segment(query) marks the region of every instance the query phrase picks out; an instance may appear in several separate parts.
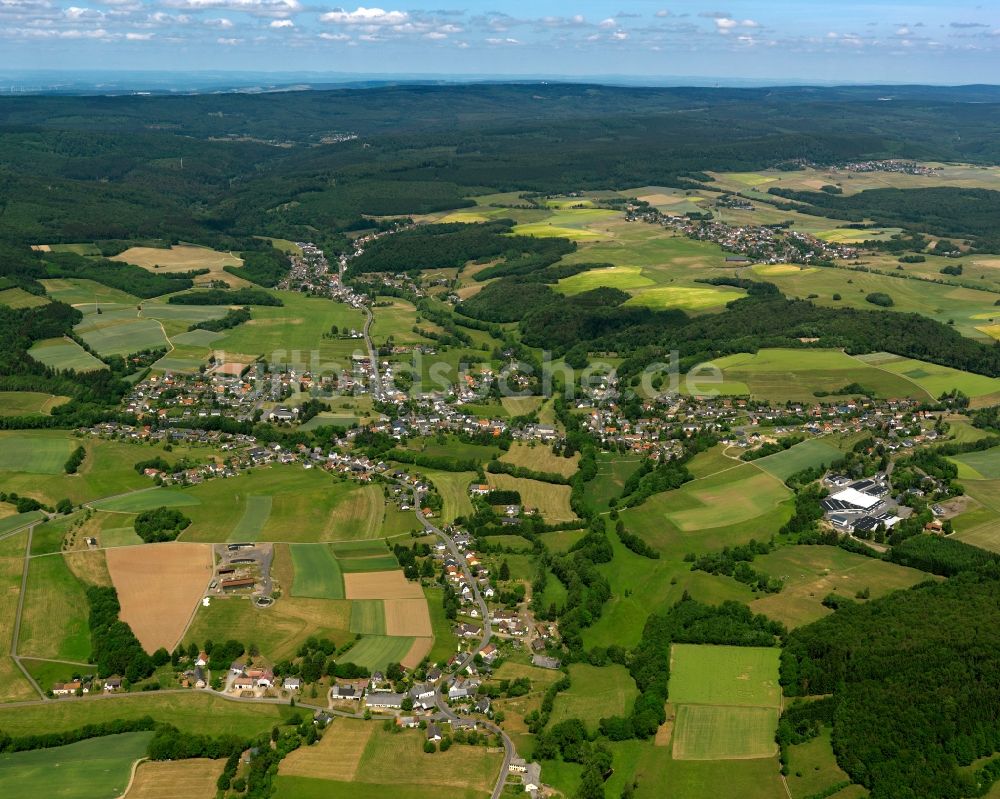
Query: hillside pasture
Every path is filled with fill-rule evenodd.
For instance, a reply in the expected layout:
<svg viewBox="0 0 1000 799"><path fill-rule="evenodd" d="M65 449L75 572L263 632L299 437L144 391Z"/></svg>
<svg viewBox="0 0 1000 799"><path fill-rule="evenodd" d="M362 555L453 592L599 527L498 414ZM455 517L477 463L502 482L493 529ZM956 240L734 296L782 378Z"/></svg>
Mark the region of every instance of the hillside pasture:
<svg viewBox="0 0 1000 799"><path fill-rule="evenodd" d="M994 448L978 452L965 453L950 458L959 465L959 476L963 479L983 480L1000 478L1000 448Z"/></svg>
<svg viewBox="0 0 1000 799"><path fill-rule="evenodd" d="M106 550L107 565L121 604L120 617L129 624L145 650L150 653L163 646L171 652L182 636L212 577L214 562L211 547L203 544L170 542Z"/></svg>
<svg viewBox="0 0 1000 799"><path fill-rule="evenodd" d="M193 270L208 269L209 273L194 277L196 285L206 285L215 280L222 280L232 287L241 287L249 284L246 280L223 270L225 266L241 267L244 261L231 253L218 252L209 248L192 245L180 244L169 248L133 247L112 258L114 260L132 264L157 273L189 272Z"/></svg>
<svg viewBox="0 0 1000 799"><path fill-rule="evenodd" d="M756 570L784 581L784 588L778 593L761 596L748 604L755 613L762 613L792 628L817 620L833 612L822 604L824 598L831 593L854 601L858 592L869 591L873 599L895 590L905 589L928 578L928 575L918 570L848 552L837 547L821 546L787 546L755 559L753 565Z"/></svg>
<svg viewBox="0 0 1000 799"><path fill-rule="evenodd" d="M89 606L83 586L70 569L62 554L53 554L30 559L17 651L19 655L41 658L87 662L92 651L87 618Z"/></svg>
<svg viewBox="0 0 1000 799"><path fill-rule="evenodd" d="M201 504L197 497L182 489L163 487L156 487L128 493L120 496L94 502L90 504L94 509L110 512L132 514L160 507L179 508L195 507Z"/></svg>
<svg viewBox="0 0 1000 799"><path fill-rule="evenodd" d="M829 465L842 457L843 453L834 446L821 439L808 439L786 450L754 460L754 464L765 471L783 481L792 475L807 468L813 468L823 465Z"/></svg>
<svg viewBox="0 0 1000 799"><path fill-rule="evenodd" d="M745 292L739 289L717 288L701 288L678 286L662 286L639 292L624 304L628 306L637 306L660 310L676 308L688 311L699 311L723 307L727 303L746 296Z"/></svg>
<svg viewBox="0 0 1000 799"><path fill-rule="evenodd" d="M53 437L26 432L2 436L3 445L0 449L0 472L24 472L34 474L62 474L64 464L75 447L72 439L68 437Z"/></svg>
<svg viewBox="0 0 1000 799"><path fill-rule="evenodd" d="M571 718L581 719L591 731L596 731L601 717L627 716L638 694L635 683L625 666L614 664L600 668L584 664L571 664L569 668L571 688L557 695L551 717L552 724Z"/></svg>
<svg viewBox="0 0 1000 799"><path fill-rule="evenodd" d="M271 514L273 498L269 496L248 495L246 501L245 506L240 519L230 533L228 539L230 541L257 541Z"/></svg>
<svg viewBox="0 0 1000 799"><path fill-rule="evenodd" d="M21 533L0 541L0 639L5 645L12 641L13 632L24 567L24 556L27 543L27 534ZM37 698L37 694L9 656L9 647L0 654L0 702L26 700Z"/></svg>
<svg viewBox="0 0 1000 799"><path fill-rule="evenodd" d="M925 393L906 376L890 373L837 350L804 349L763 349L754 354L742 353L715 359L711 364L722 372L723 383L717 384L703 378L695 380L681 380L681 389L687 393L702 394L713 392L730 395L748 394L755 399L768 400L782 403L788 400L807 402L816 402L815 391L831 392L825 401L833 401L837 395L832 394L855 382L882 398L926 397ZM688 377L703 374L699 372Z"/></svg>
<svg viewBox="0 0 1000 799"><path fill-rule="evenodd" d="M519 442L515 442L511 445L509 450L501 455L500 461L540 472L553 473L569 478L578 470L579 453L570 458L554 454L548 446L540 444L531 445Z"/></svg>
<svg viewBox="0 0 1000 799"><path fill-rule="evenodd" d="M143 757L153 732L132 732L88 739L64 746L47 749L38 749L0 755L0 794L9 799L34 799L41 796L71 799L120 796L129 782L133 762Z"/></svg>
<svg viewBox="0 0 1000 799"><path fill-rule="evenodd" d="M493 488L503 490L514 490L519 492L523 506L527 509L535 509L550 523L573 520L577 518L570 506L570 487L565 485L552 484L534 480L513 477L505 474L486 473L487 483Z"/></svg>
<svg viewBox="0 0 1000 799"><path fill-rule="evenodd" d="M473 509L472 503L468 491L470 484L476 481L476 472L448 472L414 467L413 472L424 476L430 481L441 496L443 501L443 507L440 519L443 523L451 523L458 516L471 514Z"/></svg>
<svg viewBox="0 0 1000 799"><path fill-rule="evenodd" d="M971 398L991 401L1000 399L1000 379L994 378L953 369L949 367L885 353L874 353L870 355L859 356L858 360L890 373L900 376L913 382L935 399L941 395L957 388Z"/></svg>
<svg viewBox="0 0 1000 799"><path fill-rule="evenodd" d="M19 287L13 287L0 290L0 304L16 310L21 309L38 307L46 304L51 301L46 297L30 293Z"/></svg>
<svg viewBox="0 0 1000 799"><path fill-rule="evenodd" d="M130 304L134 305L140 302L139 298L120 290L112 288L88 279L68 278L53 278L38 281L44 286L46 293L54 299L71 305L98 304Z"/></svg>
<svg viewBox="0 0 1000 799"><path fill-rule="evenodd" d="M297 749L281 761L278 772L280 776L303 777L325 780L354 781L363 754L373 733L376 729L377 723L344 718L336 718L327 728L319 742L314 745Z"/></svg>
<svg viewBox="0 0 1000 799"><path fill-rule="evenodd" d="M385 606L383 600L366 599L368 600L352 600L351 608L350 631L355 634L384 636L386 632Z"/></svg>
<svg viewBox="0 0 1000 799"><path fill-rule="evenodd" d="M0 416L51 415L52 410L69 401L69 397L52 395L47 393L24 391L0 391Z"/></svg>
<svg viewBox="0 0 1000 799"><path fill-rule="evenodd" d="M108 368L105 363L96 358L71 339L59 337L41 340L34 343L29 352L32 358L55 370L73 370L79 372L89 372Z"/></svg>
<svg viewBox="0 0 1000 799"><path fill-rule="evenodd" d="M104 315L89 314L75 327L75 331L91 348L102 356L125 355L148 349L168 349L170 345L162 326L157 320L137 317L132 311L134 318L108 318Z"/></svg>
<svg viewBox="0 0 1000 799"><path fill-rule="evenodd" d="M415 638L409 637L398 637L375 635L367 635L362 638L344 654L340 656L339 660L353 663L367 668L371 671L384 670L389 663L395 662L402 663L413 647Z"/></svg>

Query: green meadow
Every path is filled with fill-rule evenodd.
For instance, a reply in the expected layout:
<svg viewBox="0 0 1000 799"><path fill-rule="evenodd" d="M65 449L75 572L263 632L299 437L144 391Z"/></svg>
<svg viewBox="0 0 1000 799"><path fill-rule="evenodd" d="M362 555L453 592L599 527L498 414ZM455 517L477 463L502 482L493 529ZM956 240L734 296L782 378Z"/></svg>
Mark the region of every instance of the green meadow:
<svg viewBox="0 0 1000 799"><path fill-rule="evenodd" d="M289 548L294 566L294 581L291 588L292 596L332 599L344 599L344 588L342 574L338 561L329 545L321 544L291 544Z"/></svg>
<svg viewBox="0 0 1000 799"><path fill-rule="evenodd" d="M386 632L385 609L384 601L379 599L371 600L357 600L352 600L351 608L350 631L355 634L381 636L385 636Z"/></svg>
<svg viewBox="0 0 1000 799"><path fill-rule="evenodd" d="M568 667L572 687L557 695L550 718L553 724L566 719L577 718L585 722L590 730L596 730L601 718L615 715L627 717L638 694L638 690L626 667L615 664L603 667L597 667L586 664L573 664Z"/></svg>
<svg viewBox="0 0 1000 799"><path fill-rule="evenodd" d="M389 663L402 661L409 651L414 641L413 637L390 636L380 635L366 635L340 657L340 660L353 663L367 668L372 671L384 669Z"/></svg>
<svg viewBox="0 0 1000 799"><path fill-rule="evenodd" d="M50 415L52 409L69 401L68 397L29 391L0 391L0 416L43 415Z"/></svg>
<svg viewBox="0 0 1000 799"><path fill-rule="evenodd" d="M73 370L81 372L93 371L107 368L105 364L82 348L74 341L64 338L52 338L35 342L29 351L32 358L56 370Z"/></svg>
<svg viewBox="0 0 1000 799"><path fill-rule="evenodd" d="M132 764L144 756L153 732L133 732L88 739L64 746L47 749L39 749L0 755L0 793L9 799L34 799L39 796L60 797L67 799L90 799L120 795L129 783Z"/></svg>
<svg viewBox="0 0 1000 799"><path fill-rule="evenodd" d="M893 374L899 375L913 382L935 399L942 394L957 388L972 399L981 398L1000 399L1000 379L961 371L948 367L884 353L859 356L860 360Z"/></svg>
<svg viewBox="0 0 1000 799"><path fill-rule="evenodd" d="M674 704L689 704L778 708L781 703L781 691L778 681L778 667L780 651L777 647L745 647L673 644L671 648L671 668L669 688L670 701Z"/></svg>
<svg viewBox="0 0 1000 799"><path fill-rule="evenodd" d="M805 469L830 464L843 456L842 452L834 446L821 439L808 439L786 450L754 460L754 464L774 476L785 481L789 476Z"/></svg>
<svg viewBox="0 0 1000 799"><path fill-rule="evenodd" d="M30 562L18 642L18 653L26 656L86 662L91 654L91 644L87 618L88 604L83 586L70 569L61 553L32 558Z"/></svg>

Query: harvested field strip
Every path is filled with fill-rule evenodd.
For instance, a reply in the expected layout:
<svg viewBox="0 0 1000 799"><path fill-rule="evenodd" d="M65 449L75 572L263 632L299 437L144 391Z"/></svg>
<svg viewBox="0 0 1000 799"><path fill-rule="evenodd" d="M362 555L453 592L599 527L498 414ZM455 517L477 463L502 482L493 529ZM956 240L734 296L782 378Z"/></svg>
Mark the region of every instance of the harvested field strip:
<svg viewBox="0 0 1000 799"><path fill-rule="evenodd" d="M415 638L409 651L400 662L405 668L412 669L416 668L430 652L434 642L434 638Z"/></svg>
<svg viewBox="0 0 1000 799"><path fill-rule="evenodd" d="M213 574L213 558L211 547L204 544L172 542L132 547L110 549L106 551L107 564L121 604L121 618L128 623L147 652L151 653L162 646L171 652L181 637Z"/></svg>
<svg viewBox="0 0 1000 799"><path fill-rule="evenodd" d="M272 496L247 496L246 506L242 516L229 535L228 541L257 541L265 526L270 516L272 504Z"/></svg>
<svg viewBox="0 0 1000 799"><path fill-rule="evenodd" d="M340 566L327 544L291 544L289 547L294 567L294 579L291 590L292 596L327 599L344 599L344 584Z"/></svg>
<svg viewBox="0 0 1000 799"><path fill-rule="evenodd" d="M187 507L200 505L201 501L197 497L178 489L154 487L133 492L120 496L98 501L91 503L91 507L100 510L124 513L135 513L163 506L168 507Z"/></svg>
<svg viewBox="0 0 1000 799"><path fill-rule="evenodd" d="M377 635L386 635L386 616L384 602L380 600L352 600L350 630L354 634Z"/></svg>
<svg viewBox="0 0 1000 799"><path fill-rule="evenodd" d="M365 557L386 554L386 546L380 541L345 541L343 542L335 542L330 545L333 551L338 557L342 555L357 557Z"/></svg>
<svg viewBox="0 0 1000 799"><path fill-rule="evenodd" d="M422 596L414 599L390 599L384 600L384 622L386 634L391 635L429 637L433 635L426 599Z"/></svg>
<svg viewBox="0 0 1000 799"><path fill-rule="evenodd" d="M199 758L174 761L147 761L140 764L137 769L134 780L124 799L175 799L180 796L195 797L205 797L212 796L216 789L216 782L224 767L226 761Z"/></svg>
<svg viewBox="0 0 1000 799"><path fill-rule="evenodd" d="M354 780L361 758L377 723L339 718L334 720L316 745L297 749L286 757L279 766L279 774L283 776L297 776L349 782Z"/></svg>
<svg viewBox="0 0 1000 799"><path fill-rule="evenodd" d="M401 570L391 571L344 574L345 594L347 599L395 599L422 598L423 596L419 583L406 580Z"/></svg>

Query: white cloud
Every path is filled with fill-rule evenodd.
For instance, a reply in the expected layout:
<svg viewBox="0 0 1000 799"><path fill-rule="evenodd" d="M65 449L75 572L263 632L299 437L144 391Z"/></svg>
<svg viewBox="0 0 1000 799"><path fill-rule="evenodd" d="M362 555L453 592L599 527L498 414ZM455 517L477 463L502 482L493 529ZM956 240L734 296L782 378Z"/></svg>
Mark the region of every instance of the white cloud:
<svg viewBox="0 0 1000 799"><path fill-rule="evenodd" d="M209 27L215 27L223 29L231 29L235 24L230 20L226 18L218 18L216 19L208 19L204 20L204 24Z"/></svg>
<svg viewBox="0 0 1000 799"><path fill-rule="evenodd" d="M666 9L662 9L655 12L655 17L660 18L665 18L670 16L671 12Z"/></svg>
<svg viewBox="0 0 1000 799"><path fill-rule="evenodd" d="M349 35L341 33L334 34L326 32L319 33L319 38L329 41L336 41L338 42L349 41L352 39Z"/></svg>
<svg viewBox="0 0 1000 799"><path fill-rule="evenodd" d="M599 23L599 27L604 28L614 28L618 24L614 18L608 18L603 20Z"/></svg>
<svg viewBox="0 0 1000 799"><path fill-rule="evenodd" d="M726 34L737 28L755 28L759 27L759 23L751 19L738 20L728 17L715 17L714 20L718 33Z"/></svg>
<svg viewBox="0 0 1000 799"><path fill-rule="evenodd" d="M164 6L174 8L190 10L217 9L246 12L254 15L283 17L302 9L301 3L297 0L162 0Z"/></svg>
<svg viewBox="0 0 1000 799"><path fill-rule="evenodd" d="M623 41L628 39L629 35L627 32L619 30L619 31L614 32L611 36L612 39L618 41Z"/></svg>
<svg viewBox="0 0 1000 799"><path fill-rule="evenodd" d="M130 32L125 35L126 40L131 41L149 41L154 37L154 33L142 33Z"/></svg>
<svg viewBox="0 0 1000 799"><path fill-rule="evenodd" d="M403 24L409 19L409 14L404 11L387 11L381 8L373 8L359 7L352 12L339 8L321 15L320 20L324 22L346 25L384 26L391 26Z"/></svg>
<svg viewBox="0 0 1000 799"><path fill-rule="evenodd" d="M505 38L490 38L486 39L487 43L494 46L503 45L519 45L521 44L520 40L510 37Z"/></svg>
<svg viewBox="0 0 1000 799"><path fill-rule="evenodd" d="M295 23L288 19L282 19L280 20L274 20L270 22L269 27L274 29L287 28L293 28Z"/></svg>
<svg viewBox="0 0 1000 799"><path fill-rule="evenodd" d="M242 43L243 39L233 38L225 38L219 37L216 41L218 44L226 46L236 46Z"/></svg>
<svg viewBox="0 0 1000 799"><path fill-rule="evenodd" d="M432 40L442 40L448 38L448 34L440 31L432 31L425 34L425 38Z"/></svg>

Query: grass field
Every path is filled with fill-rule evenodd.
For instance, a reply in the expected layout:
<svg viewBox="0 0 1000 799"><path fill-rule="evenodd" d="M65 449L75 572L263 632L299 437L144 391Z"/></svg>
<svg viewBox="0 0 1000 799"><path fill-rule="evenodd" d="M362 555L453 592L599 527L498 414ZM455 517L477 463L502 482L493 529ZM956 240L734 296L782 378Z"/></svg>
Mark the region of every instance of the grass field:
<svg viewBox="0 0 1000 799"><path fill-rule="evenodd" d="M57 278L40 280L46 291L53 299L72 305L93 304L138 304L139 298L123 291L109 287L91 280L71 278Z"/></svg>
<svg viewBox="0 0 1000 799"><path fill-rule="evenodd" d="M821 439L808 439L786 450L754 460L755 465L783 481L793 474L802 470L819 466L824 464L828 465L842 457L843 453L834 446Z"/></svg>
<svg viewBox="0 0 1000 799"><path fill-rule="evenodd" d="M895 590L904 589L929 578L927 574L917 570L847 552L837 547L819 546L787 546L755 559L754 568L767 575L782 579L785 584L781 592L764 596L750 602L751 609L783 623L790 628L814 621L832 612L821 603L831 593L853 600L858 592L869 591L873 599Z"/></svg>
<svg viewBox="0 0 1000 799"><path fill-rule="evenodd" d="M1000 478L1000 448L993 448L985 451L965 453L952 458L959 466L959 478L964 479L983 480Z"/></svg>
<svg viewBox="0 0 1000 799"><path fill-rule="evenodd" d="M635 266L629 267L623 266L594 269L579 273L570 277L561 279L557 284L560 291L566 295L571 296L600 287L609 287L627 291L655 286L655 281L643 275L641 267Z"/></svg>
<svg viewBox="0 0 1000 799"><path fill-rule="evenodd" d="M475 472L447 472L420 468L412 470L422 475L431 482L443 499L443 508L440 520L445 523L451 523L458 516L471 514L473 509L471 500L468 492L469 485L476 480Z"/></svg>
<svg viewBox="0 0 1000 799"><path fill-rule="evenodd" d="M671 703L779 708L781 700L781 691L778 682L778 665L780 650L775 647L741 647L674 644L671 649L671 667L669 693Z"/></svg>
<svg viewBox="0 0 1000 799"><path fill-rule="evenodd" d="M44 515L41 511L32 511L20 514L14 513L6 516L0 517L0 534L4 534L38 520L42 519Z"/></svg>
<svg viewBox="0 0 1000 799"><path fill-rule="evenodd" d="M565 458L559 455L555 455L549 447L542 445L533 445L516 442L511 445L509 450L501 455L500 461L523 467L536 471L559 474L564 477L571 477L578 469L579 458L578 454L570 458Z"/></svg>
<svg viewBox="0 0 1000 799"><path fill-rule="evenodd" d="M89 739L57 748L32 750L0 755L0 794L11 799L33 799L40 796L88 799L119 796L128 785L132 764L144 756L153 732L134 732Z"/></svg>
<svg viewBox="0 0 1000 799"><path fill-rule="evenodd" d="M0 728L12 736L32 735L76 729L87 724L95 724L117 719L134 719L149 715L159 721L167 722L186 732L217 736L239 730L242 735L252 736L265 732L295 711L287 706L251 704L228 701L204 692L191 691L177 694L138 693L122 695L110 701L93 700L54 702L34 706L5 708L0 705Z"/></svg>
<svg viewBox="0 0 1000 799"><path fill-rule="evenodd" d="M747 294L740 290L727 289L679 287L662 287L652 288L642 292L626 302L626 306L638 306L661 310L671 308L678 308L690 311L706 310L712 308L720 308L729 302L743 297Z"/></svg>
<svg viewBox="0 0 1000 799"><path fill-rule="evenodd" d="M226 761L197 758L175 761L149 761L141 763L137 769L134 781L124 799L175 799L180 796L189 797L210 797L216 789L216 782L224 767Z"/></svg>
<svg viewBox="0 0 1000 799"><path fill-rule="evenodd" d="M338 556L340 568L344 574L390 571L399 568L399 563L392 553L382 552L381 554L362 557L352 557Z"/></svg>
<svg viewBox="0 0 1000 799"><path fill-rule="evenodd" d="M765 758L715 761L675 760L660 747L650 746L642 752L633 771L638 784L635 795L639 799L660 799L665 796L676 796L688 799L720 799L724 797L738 797L742 799L776 799L787 795L781 782L777 758Z"/></svg>
<svg viewBox="0 0 1000 799"><path fill-rule="evenodd" d="M955 537L967 543L1000 553L1000 479L992 480L970 480L964 483L966 493L977 501L981 506L956 518L955 522L956 530Z"/></svg>
<svg viewBox="0 0 1000 799"><path fill-rule="evenodd" d="M169 343L160 322L154 319L138 318L134 310L129 310L130 318L113 317L109 314L89 314L75 327L75 331L91 348L102 356L117 355L125 355L147 349L169 348Z"/></svg>
<svg viewBox="0 0 1000 799"><path fill-rule="evenodd" d="M224 266L242 266L242 260L231 253L222 253L203 247L183 244L173 246L168 249L148 247L133 247L112 258L114 260L130 263L148 270L165 273L190 271L196 269L209 269L207 274L197 276L195 281L198 285L207 284L214 280L224 280L232 286L246 286L247 282L224 271Z"/></svg>
<svg viewBox="0 0 1000 799"><path fill-rule="evenodd" d="M386 623L385 604L383 600L353 600L351 607L350 631L356 634L386 636Z"/></svg>
<svg viewBox="0 0 1000 799"><path fill-rule="evenodd" d="M294 581L291 587L292 596L326 599L344 599L344 590L343 579L338 561L330 547L323 544L290 544L289 548L294 568Z"/></svg>
<svg viewBox="0 0 1000 799"><path fill-rule="evenodd" d="M0 702L34 699L37 695L9 655L9 644L12 639L24 564L23 558L27 544L27 534L21 533L0 541L0 641L4 647L0 656Z"/></svg>
<svg viewBox="0 0 1000 799"><path fill-rule="evenodd" d="M802 744L789 746L787 751L788 757L789 771L786 780L793 799L804 799L850 779L838 765L832 747L830 727L823 727L818 736Z"/></svg>
<svg viewBox="0 0 1000 799"><path fill-rule="evenodd" d="M3 445L0 449L0 471L21 472L36 474L57 474L63 472L63 465L75 447L72 439L68 437L51 437L25 433L3 436Z"/></svg>
<svg viewBox="0 0 1000 799"><path fill-rule="evenodd" d="M157 508L162 506L171 508L194 507L201 504L198 499L189 492L178 488L156 487L132 492L121 496L99 501L92 503L92 507L98 510L110 512L131 514Z"/></svg>
<svg viewBox="0 0 1000 799"><path fill-rule="evenodd" d="M452 654L456 652L458 643L452 633L452 623L445 615L443 604L443 590L436 588L426 587L423 589L429 613L434 641L428 656L431 663L444 664Z"/></svg>
<svg viewBox="0 0 1000 799"><path fill-rule="evenodd" d="M69 401L68 397L36 392L24 391L0 391L0 416L41 415L50 415L52 409Z"/></svg>
<svg viewBox="0 0 1000 799"><path fill-rule="evenodd" d="M673 735L673 757L677 760L715 760L770 757L776 753L777 745L774 740L778 719L778 709L766 707L733 707L709 705L679 705Z"/></svg>
<svg viewBox="0 0 1000 799"><path fill-rule="evenodd" d="M515 490L520 493L522 504L526 509L537 509L547 522L571 521L577 518L570 506L570 490L569 486L548 483L501 474L486 473L487 482L491 487L504 490Z"/></svg>
<svg viewBox="0 0 1000 799"><path fill-rule="evenodd" d="M62 555L55 554L32 558L29 568L18 647L18 654L36 657L86 662L92 652L87 617L89 607L83 587L71 571Z"/></svg>
<svg viewBox="0 0 1000 799"><path fill-rule="evenodd" d="M262 496L248 495L244 509L239 521L230 533L228 540L233 541L256 541L263 531L271 512L273 500L271 496Z"/></svg>
<svg viewBox="0 0 1000 799"><path fill-rule="evenodd" d="M981 375L961 371L944 366L882 353L858 357L863 361L891 373L899 375L915 383L935 398L946 392L957 388L971 398L977 398L1000 394L1000 380Z"/></svg>
<svg viewBox="0 0 1000 799"><path fill-rule="evenodd" d="M585 722L590 730L596 730L601 718L615 715L627 717L638 694L634 681L625 667L615 664L599 668L585 664L571 664L569 668L571 688L557 695L551 717L552 724L571 718L578 718Z"/></svg>
<svg viewBox="0 0 1000 799"><path fill-rule="evenodd" d="M73 370L81 372L93 371L108 368L105 364L90 354L74 341L64 338L53 338L38 341L30 348L29 353L34 359L56 370Z"/></svg>
<svg viewBox="0 0 1000 799"><path fill-rule="evenodd" d="M755 398L783 402L787 400L811 402L816 400L813 391L835 392L851 383L857 383L875 392L879 397L894 398L911 397L926 398L926 394L908 377L887 372L837 350L795 349L763 349L754 354L737 354L717 359L712 362L722 372L723 384L716 384L700 380L696 389L682 381L681 385L693 394L714 390L724 394L748 394Z"/></svg>
<svg viewBox="0 0 1000 799"><path fill-rule="evenodd" d="M343 655L340 660L353 663L367 668L372 671L383 669L391 662L402 662L410 650L414 642L414 637L383 636L371 635L364 637Z"/></svg>
<svg viewBox="0 0 1000 799"><path fill-rule="evenodd" d="M15 309L32 308L47 304L50 300L46 297L30 293L19 287L14 287L0 290L0 304Z"/></svg>

